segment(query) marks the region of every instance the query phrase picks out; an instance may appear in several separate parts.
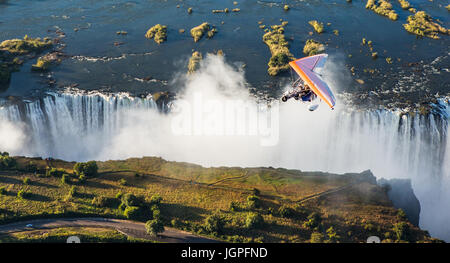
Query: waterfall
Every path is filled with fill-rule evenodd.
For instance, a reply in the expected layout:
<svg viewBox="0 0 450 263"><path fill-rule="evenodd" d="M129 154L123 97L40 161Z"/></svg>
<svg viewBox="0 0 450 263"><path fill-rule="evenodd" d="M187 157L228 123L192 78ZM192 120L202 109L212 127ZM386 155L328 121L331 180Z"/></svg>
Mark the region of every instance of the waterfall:
<svg viewBox="0 0 450 263"><path fill-rule="evenodd" d="M386 110L348 111L331 111L323 107L317 112L309 113L295 102L280 105L279 143L270 147L264 147L251 137L240 138L221 136L172 136L168 123L171 113L161 113L152 98L135 98L125 94L105 95L97 93L87 95L68 93L59 94L53 93L39 100L18 105L0 107L0 123L21 123L27 137L21 148L13 153L74 160L101 160L149 155L161 156L169 160L188 161L206 165L275 166L307 170L316 170L342 173L347 172L359 172L370 168L377 177L412 179L413 188L422 205L421 226L440 238L450 238L450 230L445 221L450 219L450 213L442 210L450 210L449 170L448 101L440 100L431 114L425 115Z"/></svg>

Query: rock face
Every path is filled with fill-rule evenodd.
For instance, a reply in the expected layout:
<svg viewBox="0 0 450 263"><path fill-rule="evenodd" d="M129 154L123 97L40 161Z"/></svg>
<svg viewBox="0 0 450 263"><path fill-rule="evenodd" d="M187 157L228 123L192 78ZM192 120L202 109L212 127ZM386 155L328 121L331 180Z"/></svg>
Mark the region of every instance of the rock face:
<svg viewBox="0 0 450 263"><path fill-rule="evenodd" d="M377 181L380 186L387 187L388 191L387 192L389 198L392 202L395 208L401 209L406 213L407 217L411 223L418 227L419 223L419 218L421 209L419 200L418 200L413 191L410 179L393 179L387 180L382 178Z"/></svg>

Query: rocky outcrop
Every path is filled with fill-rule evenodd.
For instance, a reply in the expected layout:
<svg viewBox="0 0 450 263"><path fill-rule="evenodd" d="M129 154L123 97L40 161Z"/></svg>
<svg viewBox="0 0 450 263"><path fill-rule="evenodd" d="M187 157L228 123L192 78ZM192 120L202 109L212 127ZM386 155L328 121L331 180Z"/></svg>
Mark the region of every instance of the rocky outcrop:
<svg viewBox="0 0 450 263"><path fill-rule="evenodd" d="M419 218L421 209L419 200L418 200L413 191L410 179L393 179L387 180L383 178L378 180L378 184L386 189L389 198L392 202L395 208L402 209L406 213L407 217L411 223L418 227L419 223Z"/></svg>

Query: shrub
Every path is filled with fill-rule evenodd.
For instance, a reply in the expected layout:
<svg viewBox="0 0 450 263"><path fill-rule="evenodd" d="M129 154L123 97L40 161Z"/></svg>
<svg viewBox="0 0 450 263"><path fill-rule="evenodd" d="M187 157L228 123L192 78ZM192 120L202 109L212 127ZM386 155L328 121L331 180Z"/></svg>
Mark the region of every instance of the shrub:
<svg viewBox="0 0 450 263"><path fill-rule="evenodd" d="M153 205L155 205L159 207L159 205L160 205L162 201L162 197L158 194L154 194L154 196L153 194L150 200L150 204Z"/></svg>
<svg viewBox="0 0 450 263"><path fill-rule="evenodd" d="M226 222L224 218L220 215L216 213L207 217L205 220L204 226L205 230L209 232L210 233L220 234L223 233L224 227Z"/></svg>
<svg viewBox="0 0 450 263"><path fill-rule="evenodd" d="M320 222L321 222L321 218L319 214L314 212L308 216L306 222L304 222L303 227L311 229L313 229L319 226Z"/></svg>
<svg viewBox="0 0 450 263"><path fill-rule="evenodd" d="M3 152L0 156L0 169L8 169L13 168L16 164L16 160L8 155L10 154L6 152Z"/></svg>
<svg viewBox="0 0 450 263"><path fill-rule="evenodd" d="M31 182L31 181L29 177L25 177L23 180L23 182L25 185L29 185Z"/></svg>
<svg viewBox="0 0 450 263"><path fill-rule="evenodd" d="M51 169L47 169L46 174L47 177L51 177L49 176L56 177L61 177L64 173L65 171L63 169L49 168Z"/></svg>
<svg viewBox="0 0 450 263"><path fill-rule="evenodd" d="M119 185L124 186L128 185L127 184L127 181L123 178L122 177L119 181Z"/></svg>
<svg viewBox="0 0 450 263"><path fill-rule="evenodd" d="M314 232L311 234L310 241L312 243L322 243L324 239L324 235L322 233L318 232Z"/></svg>
<svg viewBox="0 0 450 263"><path fill-rule="evenodd" d="M242 210L241 206L238 202L234 201L232 201L230 202L230 206L229 210L233 212L240 211Z"/></svg>
<svg viewBox="0 0 450 263"><path fill-rule="evenodd" d="M295 210L290 207L284 205L279 208L278 213L281 217L286 218L288 218L294 216Z"/></svg>
<svg viewBox="0 0 450 263"><path fill-rule="evenodd" d="M86 181L86 176L83 174L81 174L80 176L79 174L78 181L80 184L84 184Z"/></svg>
<svg viewBox="0 0 450 263"><path fill-rule="evenodd" d="M259 208L261 204L260 198L258 196L254 195L251 195L247 197L247 200L248 208L252 209L257 208Z"/></svg>
<svg viewBox="0 0 450 263"><path fill-rule="evenodd" d="M64 184L69 184L70 182L70 178L68 174L63 174L61 178L61 183Z"/></svg>
<svg viewBox="0 0 450 263"><path fill-rule="evenodd" d="M93 198L91 203L93 206L100 207L108 207L110 204L110 199L104 196L97 196Z"/></svg>
<svg viewBox="0 0 450 263"><path fill-rule="evenodd" d="M403 209L398 209L397 215L400 220L404 220L408 217L407 216Z"/></svg>
<svg viewBox="0 0 450 263"><path fill-rule="evenodd" d="M69 191L68 195L71 197L75 197L77 194L77 190L75 186L72 186L70 190Z"/></svg>
<svg viewBox="0 0 450 263"><path fill-rule="evenodd" d="M127 206L141 206L142 204L142 200L141 200L137 197L134 195L130 193L126 193L128 194L124 194L121 199L122 203L126 205Z"/></svg>
<svg viewBox="0 0 450 263"><path fill-rule="evenodd" d="M129 219L134 220L143 220L148 219L148 216L146 216L143 208L135 206L127 206L124 211L124 216Z"/></svg>
<svg viewBox="0 0 450 263"><path fill-rule="evenodd" d="M37 165L31 161L25 166L25 171L29 172L30 173L36 173L38 170Z"/></svg>
<svg viewBox="0 0 450 263"><path fill-rule="evenodd" d="M6 195L7 191L5 187L0 187L0 195Z"/></svg>
<svg viewBox="0 0 450 263"><path fill-rule="evenodd" d="M76 174L79 175L84 174L84 175L89 177L96 176L98 173L98 167L96 162L94 161L88 161L90 162L82 163L77 163L75 164L73 169Z"/></svg>
<svg viewBox="0 0 450 263"><path fill-rule="evenodd" d="M258 213L249 213L248 215L247 213L246 223L246 227L250 229L262 227L264 223L264 220L262 216Z"/></svg>
<svg viewBox="0 0 450 263"><path fill-rule="evenodd" d="M330 241L333 242L337 242L340 238L340 237L332 226L326 230L326 232Z"/></svg>
<svg viewBox="0 0 450 263"><path fill-rule="evenodd" d="M118 192L115 197L116 199L121 200L123 195L123 193L122 192Z"/></svg>
<svg viewBox="0 0 450 263"><path fill-rule="evenodd" d="M27 191L23 190L19 190L17 194L17 197L20 199L26 199L29 195L29 193Z"/></svg>
<svg viewBox="0 0 450 263"><path fill-rule="evenodd" d="M259 196L260 194L260 190L256 188L254 188L251 190L252 194L252 195Z"/></svg>
<svg viewBox="0 0 450 263"><path fill-rule="evenodd" d="M157 236L160 233L164 232L164 226L160 219L155 219L147 221L145 225L147 233L151 235Z"/></svg>
<svg viewBox="0 0 450 263"><path fill-rule="evenodd" d="M399 222L401 223L394 224L393 230L396 236L397 240L407 240L409 232L409 225L405 222Z"/></svg>
<svg viewBox="0 0 450 263"><path fill-rule="evenodd" d="M153 205L151 209L152 213L152 219L162 218L161 217L161 212L159 208L155 205L154 207Z"/></svg>
<svg viewBox="0 0 450 263"><path fill-rule="evenodd" d="M171 220L171 225L175 228L181 228L182 226L182 222L177 218L175 218Z"/></svg>

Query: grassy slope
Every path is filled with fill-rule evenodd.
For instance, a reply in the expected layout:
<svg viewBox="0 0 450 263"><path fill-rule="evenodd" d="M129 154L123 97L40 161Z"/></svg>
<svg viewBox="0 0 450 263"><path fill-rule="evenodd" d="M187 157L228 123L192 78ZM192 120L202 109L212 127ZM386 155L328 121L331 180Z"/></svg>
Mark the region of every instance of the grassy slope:
<svg viewBox="0 0 450 263"><path fill-rule="evenodd" d="M38 230L34 230L26 231L4 235L0 235L0 242L17 243L50 243L56 243L66 242L68 237L73 236L78 236L83 243L113 243L136 242L150 242L146 240L131 238L113 229L94 227L63 227L61 228Z"/></svg>
<svg viewBox="0 0 450 263"><path fill-rule="evenodd" d="M140 159L134 158L122 161L98 162L99 175L80 185L74 177L71 184L62 184L60 178L42 176L14 171L0 172L0 187L4 186L7 191L6 195L0 195L0 221L6 222L15 220L19 218L79 215L91 215L124 218L115 204L109 207L94 207L90 201L97 196L115 198L117 193L131 193L142 196L149 200L154 193L163 196L162 215L167 225L175 218L181 222L179 228L207 235L209 234L201 227L206 217L217 211L229 221L221 238L232 241L297 242L308 242L313 232L322 232L327 240L326 229L332 226L340 237L339 242L364 242L369 235L377 235L383 238L387 232L391 239L395 234L392 229L394 224L406 220L397 217L397 210L393 208L384 191L361 175L355 174L337 175L315 172L268 168L244 168L232 167L206 168L191 164L166 161L160 158L145 157ZM246 229L245 224L246 216L251 211L260 213L264 218L265 226L259 229ZM245 208L247 198L253 188L258 188L261 192L262 207L255 209ZM70 174L74 163L55 160L50 162L36 159L32 161L44 170L48 165L65 169ZM428 235L408 222L409 229L408 240L413 242L429 240ZM303 225L309 214L316 212L322 217L322 225L317 229L311 229ZM298 200L325 191L349 185L353 186L332 194L299 203ZM294 209L294 214L286 218L281 217L277 211L283 205ZM22 200L16 197L17 191L24 189L31 193L30 197ZM239 211L230 211L230 201L239 202L243 208ZM29 158L16 157L19 169L29 162ZM68 193L73 184L77 187L77 195L68 198ZM23 183L25 176L32 180L28 186ZM126 186L120 183L120 179L126 179Z"/></svg>

